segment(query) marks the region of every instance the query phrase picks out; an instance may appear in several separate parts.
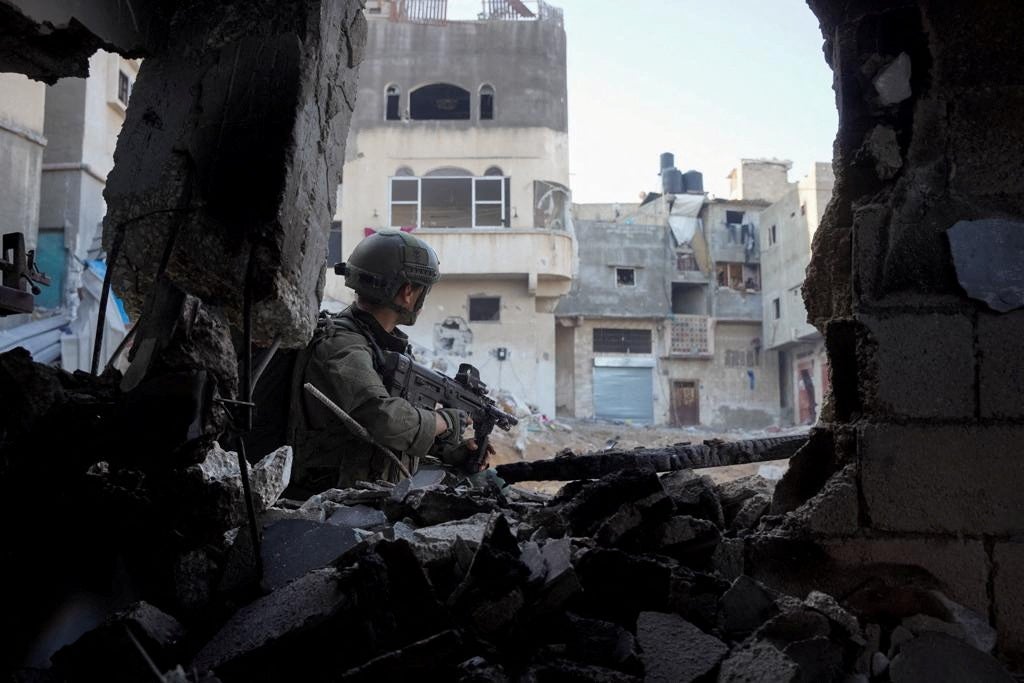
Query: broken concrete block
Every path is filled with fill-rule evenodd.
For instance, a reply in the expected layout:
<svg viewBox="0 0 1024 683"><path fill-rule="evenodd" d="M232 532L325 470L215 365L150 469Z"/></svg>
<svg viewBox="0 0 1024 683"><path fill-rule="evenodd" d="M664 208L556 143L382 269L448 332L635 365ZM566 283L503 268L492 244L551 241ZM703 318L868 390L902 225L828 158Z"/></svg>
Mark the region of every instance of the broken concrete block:
<svg viewBox="0 0 1024 683"><path fill-rule="evenodd" d="M947 232L958 281L970 298L986 303L992 310L1002 313L1024 306L1024 269L1021 265L1021 259L1024 254L1024 239L1021 235L1022 222L993 218L977 220L962 220L955 223Z"/></svg>
<svg viewBox="0 0 1024 683"><path fill-rule="evenodd" d="M725 579L731 582L741 575L745 573L745 540L741 538L721 538L718 543L712 556L711 563L712 568Z"/></svg>
<svg viewBox="0 0 1024 683"><path fill-rule="evenodd" d="M300 520L281 520L271 525L265 530L261 546L263 565L263 585L273 591L312 570L323 567L339 558L358 544L359 540L354 531L349 528Z"/></svg>
<svg viewBox="0 0 1024 683"><path fill-rule="evenodd" d="M797 664L800 673L799 680L808 683L814 683L820 681L833 681L841 679L843 668L843 647L827 637L821 636L790 643L781 650L788 658Z"/></svg>
<svg viewBox="0 0 1024 683"><path fill-rule="evenodd" d="M770 644L755 641L733 651L722 663L717 683L795 683L800 680L798 664Z"/></svg>
<svg viewBox="0 0 1024 683"><path fill-rule="evenodd" d="M712 522L684 515L677 515L659 524L652 525L645 529L642 539L642 546L652 552L663 553L676 558L689 566L702 567L707 564L715 550L719 537L719 529Z"/></svg>
<svg viewBox="0 0 1024 683"><path fill-rule="evenodd" d="M645 681L656 682L691 683L702 679L715 669L728 652L728 647L718 639L705 633L678 615L656 612L640 612L637 623L637 640L643 651L641 656L644 664Z"/></svg>
<svg viewBox="0 0 1024 683"><path fill-rule="evenodd" d="M735 531L746 530L755 528L763 516L767 513L771 503L771 496L763 493L759 493L743 501L739 509L731 521L729 526L730 530Z"/></svg>
<svg viewBox="0 0 1024 683"><path fill-rule="evenodd" d="M879 179L886 180L893 178L903 166L903 161L900 146L894 129L889 126L877 125L866 136L859 153L865 160L873 164L875 172Z"/></svg>
<svg viewBox="0 0 1024 683"><path fill-rule="evenodd" d="M622 544L631 538L642 526L654 523L671 515L674 507L671 499L663 493L657 492L633 502L627 503L598 525L593 537L600 545L613 546Z"/></svg>
<svg viewBox="0 0 1024 683"><path fill-rule="evenodd" d="M387 524L387 518L383 511L363 505L350 506L344 505L333 512L326 522L331 525L369 530Z"/></svg>
<svg viewBox="0 0 1024 683"><path fill-rule="evenodd" d="M800 608L778 614L767 621L756 631L755 638L768 641L781 650L790 644L817 638L827 638L831 632L829 620L823 615L810 609Z"/></svg>
<svg viewBox="0 0 1024 683"><path fill-rule="evenodd" d="M901 52L892 62L879 71L872 82L877 93L881 104L886 105L896 104L910 97L912 93L910 84L911 72L911 59L905 52Z"/></svg>
<svg viewBox="0 0 1024 683"><path fill-rule="evenodd" d="M559 609L573 596L581 590L580 582L571 562L572 554L571 540L567 538L548 540L539 550L544 563L544 581L533 601L533 608L537 614L545 614Z"/></svg>
<svg viewBox="0 0 1024 683"><path fill-rule="evenodd" d="M620 669L633 667L635 660L635 638L628 630L617 624L606 621L581 617L573 614L565 614L565 623L559 627L559 632L564 638L566 653L570 658L581 662Z"/></svg>
<svg viewBox="0 0 1024 683"><path fill-rule="evenodd" d="M325 622L328 618L351 605L351 593L341 581L341 573L336 568L325 568L310 572L296 580L242 608L229 619L220 630L198 653L191 666L200 672L220 669L233 664L237 667L248 657L290 636L294 637Z"/></svg>
<svg viewBox="0 0 1024 683"><path fill-rule="evenodd" d="M724 529L725 521L717 487L709 477L698 474L692 470L679 470L666 474L660 478L662 485L675 504L677 513L689 515L710 521Z"/></svg>
<svg viewBox="0 0 1024 683"><path fill-rule="evenodd" d="M404 512L403 516L408 515L420 526L431 526L455 520L461 520L477 514L491 512L497 508L493 501L477 499L442 487L433 486L425 489L414 489L407 494L402 505ZM389 516L395 518L389 507Z"/></svg>
<svg viewBox="0 0 1024 683"><path fill-rule="evenodd" d="M598 480L583 482L574 491L567 486L558 497L567 501L561 506L560 512L575 536L588 536L594 534L598 526L625 505L657 493L665 493L656 473L647 471L621 470L605 476Z"/></svg>
<svg viewBox="0 0 1024 683"><path fill-rule="evenodd" d="M965 681L976 683L1010 683L1015 680L996 659L948 635L937 633L926 633L902 645L899 652L892 661L889 668L890 679L895 683L951 683Z"/></svg>
<svg viewBox="0 0 1024 683"><path fill-rule="evenodd" d="M108 617L103 624L83 635L73 643L58 650L51 658L54 666L67 680L80 681L98 680L115 681L137 681L152 678L152 672L132 640L132 636L161 670L171 669L177 662L177 647L185 635L184 627L174 618L146 602L139 602Z"/></svg>
<svg viewBox="0 0 1024 683"><path fill-rule="evenodd" d="M583 588L583 596L589 609L595 614L620 623L630 623L640 611L660 609L668 602L670 590L673 564L666 558L634 555L615 549L594 549L584 552L574 564Z"/></svg>
<svg viewBox="0 0 1024 683"><path fill-rule="evenodd" d="M776 483L755 475L751 475L720 484L717 488L720 502L723 512L725 525L730 525L745 501L759 494L767 495L770 499Z"/></svg>
<svg viewBox="0 0 1024 683"><path fill-rule="evenodd" d="M290 482L291 471L293 462L293 455L291 446L283 446L268 454L249 469L251 486L257 511L266 510L274 504L287 487Z"/></svg>
<svg viewBox="0 0 1024 683"><path fill-rule="evenodd" d="M826 616L830 620L843 628L848 635L852 637L861 635L861 630L856 617L839 605L835 598L819 591L811 591L803 601L804 605Z"/></svg>
<svg viewBox="0 0 1024 683"><path fill-rule="evenodd" d="M769 619L779 613L774 596L763 586L744 574L736 579L722 597L719 604L719 623L724 630L739 635L748 633L756 629Z"/></svg>
<svg viewBox="0 0 1024 683"><path fill-rule="evenodd" d="M477 655L459 664L457 668L454 680L460 683L509 683L510 679L501 664L494 664Z"/></svg>
<svg viewBox="0 0 1024 683"><path fill-rule="evenodd" d="M416 540L424 542L433 542L442 541L453 542L458 538L462 538L474 548L480 544L484 536L492 516L490 512L480 512L465 518L433 525L421 527L413 531L413 535Z"/></svg>

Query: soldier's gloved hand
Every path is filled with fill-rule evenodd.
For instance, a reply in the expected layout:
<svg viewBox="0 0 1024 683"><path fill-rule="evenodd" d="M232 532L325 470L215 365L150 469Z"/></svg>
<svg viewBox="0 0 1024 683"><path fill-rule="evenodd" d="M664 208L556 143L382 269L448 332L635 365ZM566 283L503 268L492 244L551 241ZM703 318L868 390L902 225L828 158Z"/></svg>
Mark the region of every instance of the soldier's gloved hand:
<svg viewBox="0 0 1024 683"><path fill-rule="evenodd" d="M438 416L444 421L446 429L435 437L435 448L442 453L456 447L463 442L463 433L470 422L468 415L465 411L451 408L447 408L437 411Z"/></svg>
<svg viewBox="0 0 1024 683"><path fill-rule="evenodd" d="M466 474L474 474L488 468L490 456L495 455L495 450L489 442L482 461L475 461L478 448L476 439L468 439L449 449L441 452L439 456L442 462L451 466Z"/></svg>

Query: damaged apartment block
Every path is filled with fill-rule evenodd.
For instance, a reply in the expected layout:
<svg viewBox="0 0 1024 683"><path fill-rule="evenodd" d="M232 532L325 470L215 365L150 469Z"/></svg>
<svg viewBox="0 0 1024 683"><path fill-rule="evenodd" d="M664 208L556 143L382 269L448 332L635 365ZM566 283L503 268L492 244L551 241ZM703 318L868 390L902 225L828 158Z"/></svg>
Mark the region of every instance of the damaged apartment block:
<svg viewBox="0 0 1024 683"><path fill-rule="evenodd" d="M67 372L34 361L26 347L0 353L0 484L6 505L3 671L19 680L388 680L416 674L446 680L1011 681L1024 664L1023 372L1020 364L1024 117L1024 6L1009 0L978 4L809 0L821 27L841 114L828 208L793 200L789 182L755 183L758 172L779 173L785 162L757 160L737 172L738 197L706 202L697 180L662 161L664 187L621 216L567 203L564 35L560 13L545 3L488 0L478 21L455 22L433 1L353 2L96 3L73 11L29 0L0 3L0 68L48 82L84 75L98 47L141 62L105 191L106 278L139 321L127 371ZM647 418L761 420L760 408L740 415L700 385L774 394L772 353L817 354L816 340L801 333L760 338L762 318L793 280L768 278L765 243L785 224L813 231L814 250L802 298L827 351L831 386L809 438L561 455L543 467L593 475L569 482L553 497L514 487L467 488L428 468L394 486L369 481L295 501L281 497L291 473L291 448L245 454L246 410L265 347L301 345L308 338L324 286L324 258L343 164L342 251L371 229L413 226L436 245L454 279L440 287L417 344L427 348L470 326L474 356L496 352L537 365L570 354L546 402L598 414L599 383L633 393L641 382L678 382L679 400L641 406ZM532 135L559 154L481 163L432 148L387 160L367 150L416 150L418 126L430 127L438 144L457 150L469 135ZM717 485L690 468L755 460L799 447L776 487L758 477ZM504 41L516 46L516 69L482 48ZM572 283L572 223L581 241L580 285ZM540 476L528 462L494 471L520 480ZM464 50L461 60L442 59L439 35ZM517 98L527 73L540 82L537 98ZM697 362L724 373L721 379L698 375ZM978 256L999 246L985 269Z"/></svg>

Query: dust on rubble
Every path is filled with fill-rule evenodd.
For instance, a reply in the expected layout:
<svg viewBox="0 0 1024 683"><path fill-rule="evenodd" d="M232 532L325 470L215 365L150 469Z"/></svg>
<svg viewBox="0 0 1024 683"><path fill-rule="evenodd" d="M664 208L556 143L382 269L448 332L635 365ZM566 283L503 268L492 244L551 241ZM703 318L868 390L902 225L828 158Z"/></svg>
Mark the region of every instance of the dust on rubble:
<svg viewBox="0 0 1024 683"><path fill-rule="evenodd" d="M548 459L566 449L581 454L609 449L658 448L686 442L698 444L706 440L732 441L780 436L805 432L807 427L800 427L783 429L718 431L703 427L669 427L569 418L550 420L537 416L529 416L507 433L497 429L492 435L491 440L496 452L490 461L492 466L515 462ZM758 473L770 479L778 479L785 471L789 461L781 460L701 469L701 473L719 483ZM516 487L554 494L566 482L521 482Z"/></svg>

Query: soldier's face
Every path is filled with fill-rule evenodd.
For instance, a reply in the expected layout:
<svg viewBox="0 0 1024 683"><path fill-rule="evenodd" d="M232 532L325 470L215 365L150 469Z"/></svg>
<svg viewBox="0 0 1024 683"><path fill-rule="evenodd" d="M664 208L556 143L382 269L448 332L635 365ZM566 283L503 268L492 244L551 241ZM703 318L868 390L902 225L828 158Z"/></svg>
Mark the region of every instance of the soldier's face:
<svg viewBox="0 0 1024 683"><path fill-rule="evenodd" d="M416 286L407 283L401 287L396 297L396 303L403 309L398 324L407 326L415 324L419 312L422 307L425 290L423 286Z"/></svg>

